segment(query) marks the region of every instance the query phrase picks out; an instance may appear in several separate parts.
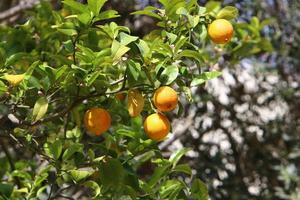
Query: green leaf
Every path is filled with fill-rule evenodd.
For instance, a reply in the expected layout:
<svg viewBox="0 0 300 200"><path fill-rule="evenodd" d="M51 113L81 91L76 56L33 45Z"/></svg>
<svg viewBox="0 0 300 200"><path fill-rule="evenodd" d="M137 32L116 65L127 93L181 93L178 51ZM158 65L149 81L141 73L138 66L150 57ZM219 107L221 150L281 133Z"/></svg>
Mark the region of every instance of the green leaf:
<svg viewBox="0 0 300 200"><path fill-rule="evenodd" d="M143 9L145 10L136 11L130 14L135 15L145 15L156 18L160 20L162 19L162 17L154 12L155 10L156 12L157 8L152 6L148 6Z"/></svg>
<svg viewBox="0 0 300 200"><path fill-rule="evenodd" d="M140 75L141 71L141 67L140 64L131 60L128 62L127 69L127 74L129 83L136 83L136 80L137 82Z"/></svg>
<svg viewBox="0 0 300 200"><path fill-rule="evenodd" d="M165 12L168 17L169 18L173 20L176 20L177 19L176 15L176 11L181 7L185 7L186 3L186 1L184 0L159 0L160 4L161 2L165 8Z"/></svg>
<svg viewBox="0 0 300 200"><path fill-rule="evenodd" d="M207 13L213 14L216 13L220 10L221 6L221 2L215 1L211 1L207 2L205 6L206 10L206 14Z"/></svg>
<svg viewBox="0 0 300 200"><path fill-rule="evenodd" d="M123 167L120 161L116 159L111 159L106 162L102 163L101 163L99 168L100 172L100 179L102 183L102 185L108 188L114 187L113 188L120 186L124 180L125 174L124 168Z"/></svg>
<svg viewBox="0 0 300 200"><path fill-rule="evenodd" d="M165 85L169 85L170 84L174 81L175 81L178 75L179 75L179 71L178 67L174 65L169 65L171 66L168 66L164 69L160 75L158 75L158 78L161 83L161 84Z"/></svg>
<svg viewBox="0 0 300 200"><path fill-rule="evenodd" d="M77 35L77 31L73 29L70 29L58 28L58 31L64 34L69 36L73 36Z"/></svg>
<svg viewBox="0 0 300 200"><path fill-rule="evenodd" d="M264 38L259 42L259 47L264 51L270 52L273 51L273 47L272 44L268 39Z"/></svg>
<svg viewBox="0 0 300 200"><path fill-rule="evenodd" d="M149 45L145 41L140 39L138 44L137 45L143 57L146 58L150 57L151 52L150 49Z"/></svg>
<svg viewBox="0 0 300 200"><path fill-rule="evenodd" d="M11 195L13 191L13 187L14 189L13 185L10 184L0 183L0 196L2 196L2 195L7 198L9 198Z"/></svg>
<svg viewBox="0 0 300 200"><path fill-rule="evenodd" d="M180 191L184 188L184 186L181 181L175 180L168 180L161 186L160 191L160 197L163 199L176 199L176 197Z"/></svg>
<svg viewBox="0 0 300 200"><path fill-rule="evenodd" d="M73 144L67 148L63 154L63 160L68 160L74 153L78 152L82 152L83 150L83 145L78 143L75 143Z"/></svg>
<svg viewBox="0 0 300 200"><path fill-rule="evenodd" d="M203 183L200 179L196 179L192 182L192 186L191 191L193 199L198 200L208 200L208 191L206 186L205 183Z"/></svg>
<svg viewBox="0 0 300 200"><path fill-rule="evenodd" d="M125 45L125 46L131 43L132 42L136 41L136 40L139 38L135 36L131 36L123 32L122 31L119 35L120 39L120 43L123 45Z"/></svg>
<svg viewBox="0 0 300 200"><path fill-rule="evenodd" d="M45 151L47 155L55 159L58 159L60 156L62 152L62 144L61 140L57 140L52 143L45 143L44 148Z"/></svg>
<svg viewBox="0 0 300 200"><path fill-rule="evenodd" d="M193 28L197 26L199 24L200 20L200 16L196 16L198 15L194 16L188 16L188 19L190 24Z"/></svg>
<svg viewBox="0 0 300 200"><path fill-rule="evenodd" d="M237 18L239 13L237 8L232 6L227 6L225 7L219 11L216 17L218 19L225 19L230 20L236 18Z"/></svg>
<svg viewBox="0 0 300 200"><path fill-rule="evenodd" d="M158 182L160 180L167 175L169 170L171 166L171 164L163 164L165 165L155 168L155 170L152 176L148 182L147 185L151 188L153 188Z"/></svg>
<svg viewBox="0 0 300 200"><path fill-rule="evenodd" d="M202 62L203 61L202 54L200 52L192 50L184 50L177 55L177 59L179 59L183 57L193 58L194 59L198 61L198 62Z"/></svg>
<svg viewBox="0 0 300 200"><path fill-rule="evenodd" d="M0 82L0 96L4 94L7 90L7 86L1 81Z"/></svg>
<svg viewBox="0 0 300 200"><path fill-rule="evenodd" d="M36 102L33 109L33 115L32 113L33 119L33 121L37 121L44 117L45 113L46 114L48 107L48 101L46 97L40 97Z"/></svg>
<svg viewBox="0 0 300 200"><path fill-rule="evenodd" d="M130 50L130 48L125 46L118 42L119 41L114 40L112 44L111 50L112 52L113 64L115 64L119 62L121 58L126 52Z"/></svg>
<svg viewBox="0 0 300 200"><path fill-rule="evenodd" d="M33 187L40 187L40 186L43 181L47 179L48 175L47 171L46 173L44 172L45 173L38 174L35 178L34 182Z"/></svg>
<svg viewBox="0 0 300 200"><path fill-rule="evenodd" d="M172 171L173 172L177 172L184 173L190 175L192 175L192 171L189 165L187 164L180 164L176 166L175 166Z"/></svg>
<svg viewBox="0 0 300 200"><path fill-rule="evenodd" d="M194 101L193 100L191 90L189 87L183 86L185 87L182 87L184 93L186 97L186 98L190 103Z"/></svg>
<svg viewBox="0 0 300 200"><path fill-rule="evenodd" d="M177 54L180 49L185 45L188 40L188 38L183 36L181 36L181 38L176 42L175 47L174 53Z"/></svg>
<svg viewBox="0 0 300 200"><path fill-rule="evenodd" d="M90 23L92 18L91 14L87 12L85 13L84 13L77 15L78 20L84 24L86 25ZM76 34L75 33L66 31L66 30L66 28L63 32L64 34L72 36L73 35L75 35L78 33L76 31ZM71 30L70 29L68 29L67 30ZM73 30L72 28L71 31L72 30Z"/></svg>
<svg viewBox="0 0 300 200"><path fill-rule="evenodd" d="M120 16L117 11L113 10L106 10L108 11L101 12L94 20L94 21L98 21L110 19L115 18Z"/></svg>
<svg viewBox="0 0 300 200"><path fill-rule="evenodd" d="M88 5L89 9L93 12L94 16L97 16L99 13L104 4L107 0L88 0Z"/></svg>
<svg viewBox="0 0 300 200"><path fill-rule="evenodd" d="M188 151L192 150L189 148L183 148L177 151L171 155L169 160L172 164L173 167L175 167L183 155L184 156Z"/></svg>
<svg viewBox="0 0 300 200"><path fill-rule="evenodd" d="M260 22L258 18L258 17L255 16L251 18L251 24L255 29L257 32L260 28Z"/></svg>
<svg viewBox="0 0 300 200"><path fill-rule="evenodd" d="M79 182L84 179L85 179L91 175L92 173L92 171L80 170L70 170L69 172L73 180L78 183Z"/></svg>
<svg viewBox="0 0 300 200"><path fill-rule="evenodd" d="M29 55L26 53L24 53L20 52L22 53L17 53L12 55L8 58L7 58L5 62L5 66L10 66L14 64L20 60L21 59Z"/></svg>
<svg viewBox="0 0 300 200"><path fill-rule="evenodd" d="M27 172L18 170L14 170L11 174L11 176L16 177L17 177L27 180L32 180L32 179L31 175Z"/></svg>
<svg viewBox="0 0 300 200"><path fill-rule="evenodd" d="M99 184L93 181L87 181L83 183L84 186L90 188L93 192L93 197L91 198L94 198L98 196L99 196L99 195L101 192L100 186L98 185Z"/></svg>
<svg viewBox="0 0 300 200"><path fill-rule="evenodd" d="M272 18L267 18L269 19L266 19L261 22L259 28L260 26L260 30L264 28L266 26L276 23L276 19Z"/></svg>
<svg viewBox="0 0 300 200"><path fill-rule="evenodd" d="M183 7L181 7L176 10L176 14L181 15L183 15L188 16L189 14L187 10Z"/></svg>
<svg viewBox="0 0 300 200"><path fill-rule="evenodd" d="M130 129L120 128L122 129L119 129L115 132L119 135L121 135L129 137L133 139L136 138L136 134L135 131L134 131Z"/></svg>
<svg viewBox="0 0 300 200"><path fill-rule="evenodd" d="M63 3L71 8L73 9L71 10L77 11L81 13L88 12L88 10L87 6L84 5L84 4L77 2L74 0L64 0Z"/></svg>
<svg viewBox="0 0 300 200"><path fill-rule="evenodd" d="M205 72L195 77L192 81L190 85L192 87L197 86L206 82L207 81L217 77L221 75L222 73L223 72L216 71L213 71L209 72Z"/></svg>

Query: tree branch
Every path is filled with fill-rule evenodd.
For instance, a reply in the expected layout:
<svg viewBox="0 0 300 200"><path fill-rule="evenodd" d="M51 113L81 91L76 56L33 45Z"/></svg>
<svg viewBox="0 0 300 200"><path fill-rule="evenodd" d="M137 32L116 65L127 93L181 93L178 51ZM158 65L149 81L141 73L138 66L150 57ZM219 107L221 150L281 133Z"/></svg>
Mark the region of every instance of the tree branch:
<svg viewBox="0 0 300 200"><path fill-rule="evenodd" d="M25 10L33 8L36 5L41 1L37 0L21 0L18 5L15 6L5 11L0 13L0 21L2 21L11 17L13 17L20 13L21 12Z"/></svg>

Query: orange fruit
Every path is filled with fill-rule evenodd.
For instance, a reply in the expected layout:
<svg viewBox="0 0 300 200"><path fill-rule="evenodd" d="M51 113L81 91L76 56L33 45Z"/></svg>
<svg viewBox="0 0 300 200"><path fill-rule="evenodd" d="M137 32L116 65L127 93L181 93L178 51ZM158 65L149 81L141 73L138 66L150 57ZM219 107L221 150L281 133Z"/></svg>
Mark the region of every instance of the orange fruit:
<svg viewBox="0 0 300 200"><path fill-rule="evenodd" d="M231 39L233 35L233 27L231 23L227 20L223 19L216 19L218 20L214 20L208 27L208 34L213 42L217 44L223 44L228 43Z"/></svg>
<svg viewBox="0 0 300 200"><path fill-rule="evenodd" d="M167 117L164 115L160 113L155 113L150 115L149 115L144 122L144 128L145 132L149 138L156 141L160 141L164 139L168 134L170 131L170 123Z"/></svg>
<svg viewBox="0 0 300 200"><path fill-rule="evenodd" d="M90 132L90 133L98 136L105 132L110 128L111 124L111 117L109 113L109 112L104 109L100 108L92 108L88 110L87 110L84 116L84 125L88 132Z"/></svg>
<svg viewBox="0 0 300 200"><path fill-rule="evenodd" d="M162 86L155 91L153 99L154 104L157 109L165 112L170 111L175 109L178 103L178 96L175 90L168 86Z"/></svg>
<svg viewBox="0 0 300 200"><path fill-rule="evenodd" d="M138 90L130 90L128 93L128 101L127 106L129 114L132 117L137 117L142 111L144 107L144 100L145 102L143 95L142 97L142 93Z"/></svg>

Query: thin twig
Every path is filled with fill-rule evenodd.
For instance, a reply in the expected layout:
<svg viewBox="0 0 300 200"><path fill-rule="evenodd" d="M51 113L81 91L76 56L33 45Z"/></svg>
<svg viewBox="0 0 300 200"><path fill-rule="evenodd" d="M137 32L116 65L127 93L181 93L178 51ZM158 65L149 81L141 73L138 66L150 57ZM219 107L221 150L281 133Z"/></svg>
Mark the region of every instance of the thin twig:
<svg viewBox="0 0 300 200"><path fill-rule="evenodd" d="M17 15L21 12L25 10L33 8L36 5L41 1L38 0L23 0L19 2L19 4L5 11L0 13L0 21L2 21L11 17L13 17Z"/></svg>
<svg viewBox="0 0 300 200"><path fill-rule="evenodd" d="M15 170L15 166L12 158L6 146L3 141L0 140L0 145L1 145L3 150L10 165L11 171L14 171ZM19 177L14 177L15 180L19 188L21 187L21 184L19 179L17 178Z"/></svg>

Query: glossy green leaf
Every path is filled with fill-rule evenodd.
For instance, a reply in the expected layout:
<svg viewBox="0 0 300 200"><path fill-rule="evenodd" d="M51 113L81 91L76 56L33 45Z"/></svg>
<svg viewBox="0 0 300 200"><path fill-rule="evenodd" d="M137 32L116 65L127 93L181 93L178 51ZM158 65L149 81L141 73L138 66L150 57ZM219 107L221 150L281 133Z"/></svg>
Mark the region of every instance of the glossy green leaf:
<svg viewBox="0 0 300 200"><path fill-rule="evenodd" d="M93 12L94 16L97 16L99 13L105 2L107 2L107 0L88 0L88 5L89 9Z"/></svg>
<svg viewBox="0 0 300 200"><path fill-rule="evenodd" d="M217 77L221 75L222 73L223 72L216 71L213 71L209 72L205 72L195 77L192 81L190 85L192 87L197 86L206 82L207 81Z"/></svg>
<svg viewBox="0 0 300 200"><path fill-rule="evenodd" d="M7 90L7 86L1 81L0 82L0 99L2 94L3 95Z"/></svg>
<svg viewBox="0 0 300 200"><path fill-rule="evenodd" d="M91 189L93 193L93 197L91 198L95 198L99 196L101 192L101 189L99 185L97 185L99 184L93 181L87 181L83 183L84 186L89 188Z"/></svg>
<svg viewBox="0 0 300 200"><path fill-rule="evenodd" d="M75 143L73 144L67 148L63 154L63 160L68 160L74 153L78 152L82 152L83 150L83 145L81 144L77 144Z"/></svg>
<svg viewBox="0 0 300 200"><path fill-rule="evenodd" d="M29 55L27 53L19 52L21 53L17 53L12 55L8 58L7 58L5 62L5 66L9 66L14 64L21 59Z"/></svg>
<svg viewBox="0 0 300 200"><path fill-rule="evenodd" d="M88 177L92 174L92 171L82 170L70 170L68 173L70 174L72 178L75 182L79 182Z"/></svg>
<svg viewBox="0 0 300 200"><path fill-rule="evenodd" d="M192 58L199 62L202 62L203 60L202 54L200 52L192 50L185 50L181 51L177 56L177 59L179 59L183 57Z"/></svg>
<svg viewBox="0 0 300 200"><path fill-rule="evenodd" d="M82 13L87 12L88 10L87 6L83 5L85 4L80 3L75 0L64 0L63 3L64 4L70 7L71 9L72 7L72 10Z"/></svg>
<svg viewBox="0 0 300 200"><path fill-rule="evenodd" d="M208 1L205 6L206 10L206 13L209 13L213 15L218 12L221 8L221 2L217 1Z"/></svg>
<svg viewBox="0 0 300 200"><path fill-rule="evenodd" d="M176 166L172 169L172 172L176 172L183 173L190 175L192 175L192 171L189 165L187 164L180 164Z"/></svg>
<svg viewBox="0 0 300 200"><path fill-rule="evenodd" d="M145 10L136 11L130 14L139 15L148 15L148 16L156 18L160 20L162 19L162 17L154 12L155 11L158 9L156 7L148 6L143 9Z"/></svg>
<svg viewBox="0 0 300 200"><path fill-rule="evenodd" d="M176 197L180 191L184 188L184 186L180 181L176 180L168 180L161 186L160 191L160 197L163 199L176 199Z"/></svg>
<svg viewBox="0 0 300 200"><path fill-rule="evenodd" d="M206 186L205 183L204 183L199 179L194 179L192 183L191 193L193 198L193 199L198 200L208 200L208 191Z"/></svg>
<svg viewBox="0 0 300 200"><path fill-rule="evenodd" d="M171 166L171 164L165 164L165 165L155 168L155 170L151 178L150 179L147 183L147 185L151 188L153 188L158 182L160 180L167 175Z"/></svg>
<svg viewBox="0 0 300 200"><path fill-rule="evenodd" d="M69 29L59 28L58 31L64 34L69 36L73 36L77 35L77 31L73 29Z"/></svg>
<svg viewBox="0 0 300 200"><path fill-rule="evenodd" d="M186 98L190 103L194 101L193 100L191 89L188 87L185 86L183 87L182 88Z"/></svg>
<svg viewBox="0 0 300 200"><path fill-rule="evenodd" d="M99 168L100 172L100 179L102 183L105 187L118 187L124 181L125 173L124 169L120 161L116 159L111 159L101 164Z"/></svg>
<svg viewBox="0 0 300 200"><path fill-rule="evenodd" d="M44 117L44 116L46 113L48 109L48 101L46 97L40 97L36 102L33 109L33 113L32 115L33 117L33 121L37 121Z"/></svg>
<svg viewBox="0 0 300 200"><path fill-rule="evenodd" d="M94 21L98 21L110 19L118 17L120 17L120 16L117 11L113 10L106 10L108 11L104 11L99 14L94 20Z"/></svg>
<svg viewBox="0 0 300 200"><path fill-rule="evenodd" d="M237 8L232 6L227 6L223 8L218 12L218 13L216 17L216 18L221 19L225 19L229 20L237 18L239 13Z"/></svg>
<svg viewBox="0 0 300 200"><path fill-rule="evenodd" d="M184 156L188 151L192 150L189 148L183 148L179 150L172 154L169 160L172 164L173 166L174 167L175 167L183 155Z"/></svg>
<svg viewBox="0 0 300 200"><path fill-rule="evenodd" d="M115 64L118 63L123 55L130 50L130 48L125 46L118 42L119 41L114 40L112 44L111 50L112 52L113 63Z"/></svg>
<svg viewBox="0 0 300 200"><path fill-rule="evenodd" d="M10 184L2 183L0 183L0 196L4 196L5 198L9 198L11 195L13 191L14 186Z"/></svg>
<svg viewBox="0 0 300 200"><path fill-rule="evenodd" d="M120 43L123 45L125 45L125 46L131 43L132 42L136 41L136 40L139 38L135 36L131 36L123 32L122 31L119 35L120 39Z"/></svg>
<svg viewBox="0 0 300 200"><path fill-rule="evenodd" d="M179 71L178 67L174 65L169 65L171 66L167 66L162 72L159 76L158 78L161 83L161 84L165 85L169 85L170 84L174 81L175 81L178 75L179 75Z"/></svg>
<svg viewBox="0 0 300 200"><path fill-rule="evenodd" d="M60 156L62 152L62 141L60 140L56 140L52 143L47 143L44 145L44 149L47 155L55 159L58 159Z"/></svg>

